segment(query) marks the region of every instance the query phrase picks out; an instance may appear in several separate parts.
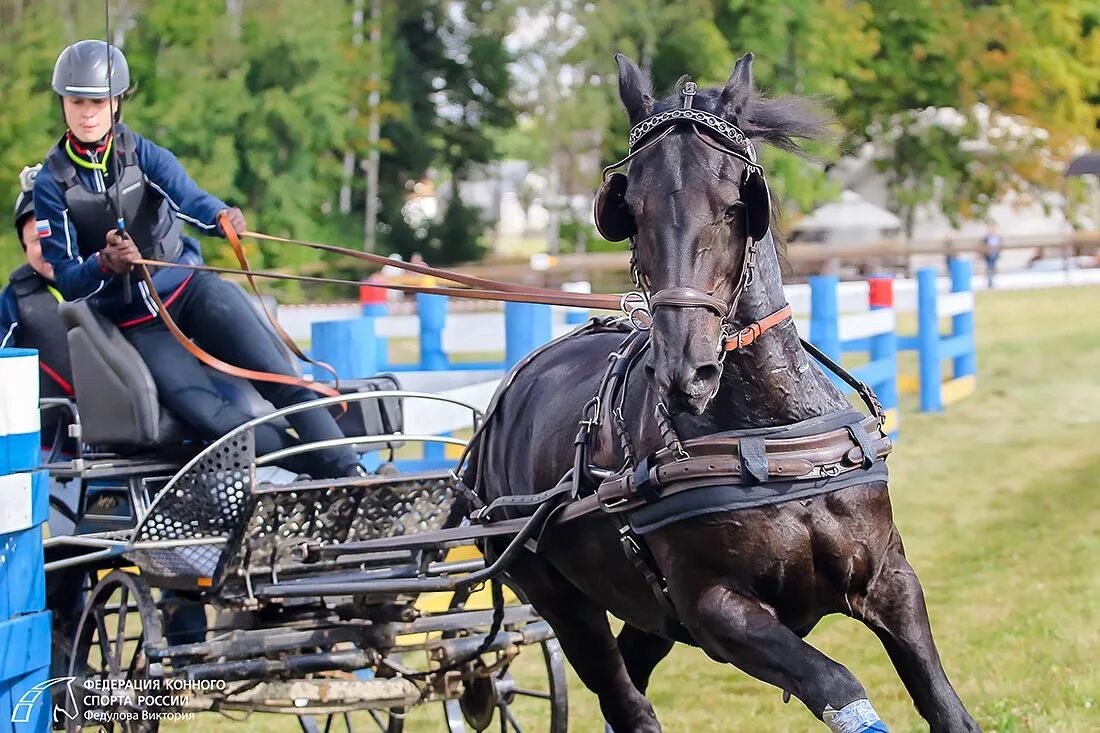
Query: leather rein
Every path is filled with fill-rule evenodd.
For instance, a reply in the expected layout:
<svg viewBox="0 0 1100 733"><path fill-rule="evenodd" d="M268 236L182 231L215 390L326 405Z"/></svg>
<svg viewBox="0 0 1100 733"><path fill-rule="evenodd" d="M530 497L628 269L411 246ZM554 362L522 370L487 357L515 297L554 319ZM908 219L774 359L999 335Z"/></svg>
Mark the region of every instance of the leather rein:
<svg viewBox="0 0 1100 733"><path fill-rule="evenodd" d="M672 289L658 293L656 302L643 295L640 302L630 298L640 294L610 295L574 293L489 279L323 243L275 236L252 231L236 232L226 218L222 216L220 223L240 267L234 268L167 262L144 258L135 261L161 318L168 329L187 352L212 369L242 379L301 386L323 396L339 396L339 378L331 365L314 359L305 354L285 331L264 302L255 278L357 286L368 285L410 294L432 294L458 298L500 302L517 302L602 310L623 311L637 329L646 330L651 322L650 309L659 306L717 308L720 301L699 291ZM336 387L294 376L239 367L228 363L204 350L183 333L158 294L152 280L151 267L240 275L244 276L277 336L296 357L332 374ZM377 265L388 266L450 282L462 287L394 284L256 270L251 267L241 241L241 236L255 239L305 247L355 258ZM722 343L727 350L747 346L763 333L791 316L790 305L737 331L731 331ZM741 271L751 273L751 258L746 249L745 261L750 264Z"/></svg>

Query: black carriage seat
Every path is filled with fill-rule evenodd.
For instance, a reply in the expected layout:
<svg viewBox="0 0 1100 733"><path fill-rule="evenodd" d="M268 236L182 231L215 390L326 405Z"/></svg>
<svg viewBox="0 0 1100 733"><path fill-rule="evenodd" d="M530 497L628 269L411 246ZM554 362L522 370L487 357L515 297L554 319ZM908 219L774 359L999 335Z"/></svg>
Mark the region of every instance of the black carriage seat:
<svg viewBox="0 0 1100 733"><path fill-rule="evenodd" d="M191 436L185 425L160 403L154 381L144 362L136 350L123 336L116 326L98 314L85 302L64 302L58 308L66 327L73 366L74 389L81 419L83 443L126 452L177 444ZM262 398L249 382L208 369L220 392L241 405L249 415L258 416L274 411L273 405Z"/></svg>
<svg viewBox="0 0 1100 733"><path fill-rule="evenodd" d="M74 388L81 420L83 442L100 448L123 452L144 451L179 443L190 437L186 426L159 402L156 386L143 360L114 324L99 315L85 302L64 302L58 309L66 325L73 367ZM403 430L402 404L398 398L352 402L338 422L346 436L364 436L398 433ZM274 406L260 395L250 382L208 369L212 379L220 392L243 408L246 413L258 417L274 411ZM348 393L401 389L394 376L383 376L341 382L341 392ZM399 441L384 444L364 442L356 446L359 451L400 447ZM268 335L286 352L285 347L272 330ZM281 427L290 428L286 420L279 420ZM287 354L296 367L299 361Z"/></svg>

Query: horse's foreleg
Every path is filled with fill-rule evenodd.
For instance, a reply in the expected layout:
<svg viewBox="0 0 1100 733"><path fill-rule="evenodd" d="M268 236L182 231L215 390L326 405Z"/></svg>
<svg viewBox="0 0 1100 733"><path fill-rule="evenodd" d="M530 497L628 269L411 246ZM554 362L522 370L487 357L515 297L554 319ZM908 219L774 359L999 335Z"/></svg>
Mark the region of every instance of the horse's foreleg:
<svg viewBox="0 0 1100 733"><path fill-rule="evenodd" d="M674 602L692 636L711 657L719 661L733 664L750 675L790 693L834 731L868 733L888 730L871 708L864 688L847 669L808 644L778 620L773 610L754 598L740 594L724 586L709 586L696 593L674 592Z"/></svg>
<svg viewBox="0 0 1100 733"><path fill-rule="evenodd" d="M946 676L933 639L922 589L917 576L905 557L899 542L885 557L883 567L868 588L865 598L853 600L853 609L856 616L875 632L882 642L918 711L929 724L932 733L976 733L981 729L969 714Z"/></svg>
<svg viewBox="0 0 1100 733"><path fill-rule="evenodd" d="M653 635L628 624L623 627L617 638L617 646L622 656L631 680L635 687L642 693L646 692L651 675L657 664L665 658L673 647L674 642L661 636Z"/></svg>
<svg viewBox="0 0 1100 733"><path fill-rule="evenodd" d="M606 612L574 586L549 563L534 555L521 553L508 573L520 586L538 612L551 624L568 660L583 682L598 698L603 716L617 733L658 733L661 729L650 703L632 682L609 625Z"/></svg>

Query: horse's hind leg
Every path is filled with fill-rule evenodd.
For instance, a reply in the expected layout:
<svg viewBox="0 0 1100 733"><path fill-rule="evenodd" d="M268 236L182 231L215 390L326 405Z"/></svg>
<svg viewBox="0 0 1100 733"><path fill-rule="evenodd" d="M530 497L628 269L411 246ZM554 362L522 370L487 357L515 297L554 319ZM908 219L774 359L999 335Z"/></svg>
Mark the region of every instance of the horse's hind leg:
<svg viewBox="0 0 1100 733"><path fill-rule="evenodd" d="M661 730L651 704L632 682L609 625L606 612L567 580L550 564L533 555L522 553L512 565L509 574L520 586L536 609L552 626L568 660L584 684L598 697L602 714L617 733L657 733Z"/></svg>
<svg viewBox="0 0 1100 733"><path fill-rule="evenodd" d="M980 731L980 727L969 714L946 676L933 639L922 589L915 573L905 557L898 539L897 546L884 558L884 566L869 586L864 599L853 599L853 612L879 637L913 700L918 711L929 724L932 733L971 733Z"/></svg>
<svg viewBox="0 0 1100 733"><path fill-rule="evenodd" d="M708 655L719 661L730 663L756 678L782 689L797 698L815 715L826 722L833 731L886 732L886 728L870 706L864 688L847 669L808 644L778 620L773 610L754 598L740 594L724 586L713 585L694 592L674 591L674 601L688 630Z"/></svg>
<svg viewBox="0 0 1100 733"><path fill-rule="evenodd" d="M665 658L673 647L674 642L666 638L648 633L626 623L617 638L617 645L622 656L631 680L636 688L642 693L646 692L651 675L657 664Z"/></svg>

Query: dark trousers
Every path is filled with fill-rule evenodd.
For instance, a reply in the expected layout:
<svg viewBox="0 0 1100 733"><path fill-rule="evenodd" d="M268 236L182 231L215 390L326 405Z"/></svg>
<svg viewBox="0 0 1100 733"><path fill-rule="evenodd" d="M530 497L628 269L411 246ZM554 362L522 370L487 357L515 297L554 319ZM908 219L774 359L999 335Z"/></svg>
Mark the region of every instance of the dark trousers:
<svg viewBox="0 0 1100 733"><path fill-rule="evenodd" d="M291 375L295 374L291 357L242 290L208 272L196 272L182 294L167 309L184 333L208 353L236 367ZM122 330L125 336L141 355L154 379L161 403L205 439L216 439L254 417L219 391L208 370L179 343L159 318ZM319 478L344 476L359 460L350 446L309 452L285 459L279 463L289 470ZM303 443L344 437L328 410L313 409L286 417ZM256 391L278 408L316 399L317 395L305 387L254 381ZM255 429L256 453L262 455L298 443L291 435L271 424L262 424Z"/></svg>

